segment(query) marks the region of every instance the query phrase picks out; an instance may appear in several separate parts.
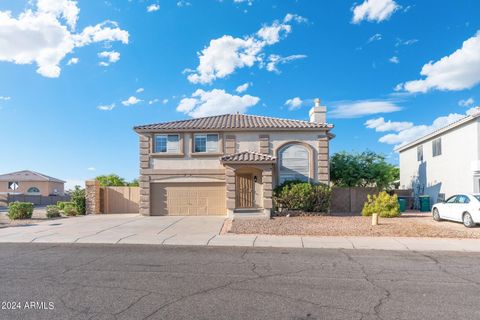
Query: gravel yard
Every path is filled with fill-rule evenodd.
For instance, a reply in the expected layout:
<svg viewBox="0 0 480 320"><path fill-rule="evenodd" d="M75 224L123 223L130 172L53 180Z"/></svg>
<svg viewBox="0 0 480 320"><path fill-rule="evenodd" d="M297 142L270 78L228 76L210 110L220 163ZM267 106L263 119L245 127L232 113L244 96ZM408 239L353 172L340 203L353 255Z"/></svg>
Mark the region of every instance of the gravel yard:
<svg viewBox="0 0 480 320"><path fill-rule="evenodd" d="M35 208L31 219L21 220L10 220L7 215L7 208L3 207L0 207L0 228L4 227L24 225L34 224L38 222L48 220L46 217L46 208L44 207L37 207Z"/></svg>
<svg viewBox="0 0 480 320"><path fill-rule="evenodd" d="M460 223L450 222L446 221L436 222L432 220L430 213L407 213L397 218L379 218L379 226L371 226L371 217L355 216L343 216L339 215L306 217L278 217L271 219L242 219L234 220L231 228L229 232L241 234L298 235L321 236L375 236L408 237L431 237L454 238L480 238L480 226L470 229L466 228Z"/></svg>

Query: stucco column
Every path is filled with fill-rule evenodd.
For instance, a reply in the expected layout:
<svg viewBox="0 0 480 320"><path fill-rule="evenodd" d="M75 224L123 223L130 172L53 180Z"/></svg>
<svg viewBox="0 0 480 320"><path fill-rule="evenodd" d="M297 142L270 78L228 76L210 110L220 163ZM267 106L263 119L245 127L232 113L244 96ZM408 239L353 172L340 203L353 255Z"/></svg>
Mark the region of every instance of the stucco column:
<svg viewBox="0 0 480 320"><path fill-rule="evenodd" d="M85 190L86 204L86 214L97 214L101 213L100 210L100 183L96 180L87 180L85 184L86 186Z"/></svg>
<svg viewBox="0 0 480 320"><path fill-rule="evenodd" d="M270 168L265 168L262 172L263 194L263 206L265 215L269 218L271 214L271 211L273 207L272 192L273 188L272 184L273 178L273 174L272 167L268 167Z"/></svg>
<svg viewBox="0 0 480 320"><path fill-rule="evenodd" d="M233 217L234 209L235 209L236 195L235 171L232 167L227 166L225 167L226 183L226 203L227 213L229 217Z"/></svg>
<svg viewBox="0 0 480 320"><path fill-rule="evenodd" d="M150 215L150 176L144 174L144 170L150 169L150 153L152 146L152 140L150 135L141 134L139 137L139 144L140 176L139 180L140 194L139 213L143 215Z"/></svg>
<svg viewBox="0 0 480 320"><path fill-rule="evenodd" d="M329 140L326 134L318 137L318 181L322 183L329 184L330 179L329 170Z"/></svg>

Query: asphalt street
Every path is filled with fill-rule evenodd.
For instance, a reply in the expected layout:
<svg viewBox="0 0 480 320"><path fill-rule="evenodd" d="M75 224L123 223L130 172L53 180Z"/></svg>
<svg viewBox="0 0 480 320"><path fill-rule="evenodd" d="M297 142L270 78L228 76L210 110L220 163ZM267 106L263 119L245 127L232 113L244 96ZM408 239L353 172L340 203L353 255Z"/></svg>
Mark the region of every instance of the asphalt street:
<svg viewBox="0 0 480 320"><path fill-rule="evenodd" d="M480 319L480 254L448 252L371 251L363 250L328 249L231 248L227 247L186 247L142 245L32 244L0 244L0 319L319 319Z"/></svg>

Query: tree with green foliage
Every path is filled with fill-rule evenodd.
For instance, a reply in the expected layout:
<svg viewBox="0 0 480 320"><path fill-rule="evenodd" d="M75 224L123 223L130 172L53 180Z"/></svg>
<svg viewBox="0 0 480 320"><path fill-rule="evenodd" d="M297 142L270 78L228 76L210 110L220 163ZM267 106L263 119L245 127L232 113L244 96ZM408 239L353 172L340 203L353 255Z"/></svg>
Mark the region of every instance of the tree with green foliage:
<svg viewBox="0 0 480 320"><path fill-rule="evenodd" d="M138 179L133 179L132 181L128 183L128 186L134 187L138 187L139 186L139 182Z"/></svg>
<svg viewBox="0 0 480 320"><path fill-rule="evenodd" d="M71 203L73 203L73 207L75 208L77 213L80 214L84 215L86 212L86 196L85 189L80 187L81 186L76 185L73 191L71 191L70 195L71 199Z"/></svg>
<svg viewBox="0 0 480 320"><path fill-rule="evenodd" d="M360 153L338 152L331 157L330 164L330 177L332 182L339 187L376 187L383 190L392 188L394 181L399 180L399 168L387 162L385 156L371 151L367 151Z"/></svg>
<svg viewBox="0 0 480 320"><path fill-rule="evenodd" d="M95 180L99 181L101 186L126 186L127 184L124 178L123 178L116 174L111 174L109 175L105 175L97 176Z"/></svg>

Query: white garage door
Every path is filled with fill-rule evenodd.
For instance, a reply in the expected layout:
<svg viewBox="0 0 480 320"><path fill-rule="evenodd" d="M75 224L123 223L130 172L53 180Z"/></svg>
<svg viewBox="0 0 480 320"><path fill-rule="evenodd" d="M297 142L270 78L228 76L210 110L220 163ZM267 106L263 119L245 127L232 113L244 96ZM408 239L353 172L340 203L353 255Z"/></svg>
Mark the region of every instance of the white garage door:
<svg viewBox="0 0 480 320"><path fill-rule="evenodd" d="M199 216L220 215L226 215L226 187L224 183L151 183L151 215Z"/></svg>

